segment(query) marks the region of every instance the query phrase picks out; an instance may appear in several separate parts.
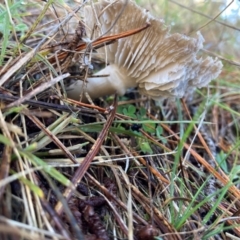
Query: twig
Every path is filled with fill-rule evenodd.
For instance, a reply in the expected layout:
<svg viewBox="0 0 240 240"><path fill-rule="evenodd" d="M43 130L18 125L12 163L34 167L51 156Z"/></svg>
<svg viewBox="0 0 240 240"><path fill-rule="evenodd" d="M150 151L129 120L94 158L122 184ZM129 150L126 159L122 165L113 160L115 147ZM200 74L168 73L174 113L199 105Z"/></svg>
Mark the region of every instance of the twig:
<svg viewBox="0 0 240 240"><path fill-rule="evenodd" d="M63 105L45 102L44 101L30 100L23 100L25 101L21 103L24 104L26 104L44 109L50 109L58 111L69 112L74 113L72 112L90 113L94 114L97 112L96 111L84 108L80 108L76 107ZM104 114L107 113L107 109L102 108L95 106L93 106L89 104L85 104L80 102L74 101L71 99L67 99L66 101L71 103L76 104L80 106L96 109ZM19 97L7 95L8 94L0 94L0 100L8 102L12 102L20 100L19 99ZM2 111L6 111L10 108L3 108Z"/></svg>
<svg viewBox="0 0 240 240"><path fill-rule="evenodd" d="M114 119L116 111L117 105L117 95L115 95L114 103L113 104L113 108L103 129L99 135L98 139L96 141L90 150L88 154L82 163L78 168L73 177L71 181L73 186L67 188L64 193L64 196L68 201L71 196L73 191L76 187L78 183L79 183L89 167L91 162L98 152L103 142L112 123ZM56 212L60 215L63 211L63 207L61 202L58 202L55 208Z"/></svg>

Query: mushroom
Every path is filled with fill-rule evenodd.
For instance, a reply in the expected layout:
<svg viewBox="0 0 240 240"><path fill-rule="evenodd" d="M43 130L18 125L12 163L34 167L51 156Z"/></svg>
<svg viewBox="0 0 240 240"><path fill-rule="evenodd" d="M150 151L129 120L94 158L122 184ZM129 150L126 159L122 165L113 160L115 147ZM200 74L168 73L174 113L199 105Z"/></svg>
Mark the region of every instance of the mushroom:
<svg viewBox="0 0 240 240"><path fill-rule="evenodd" d="M92 99L115 93L122 95L130 88L138 87L141 94L145 94L156 100L167 97L181 97L187 92L191 92L197 87L203 87L220 74L222 66L221 61L208 57L205 59L196 57L197 53L203 46L204 39L198 31L195 38L178 33L170 34L169 29L164 23L164 21L155 18L146 10L141 8L131 1L120 0L116 1L108 0L102 0L92 6L86 6L84 10L88 37L93 33L93 39L97 38L106 32L111 35L142 27L147 23L151 26L139 33L125 38L120 39L110 45L98 49L98 56L107 59L109 65L97 72L97 76L106 75L103 77L88 77L86 83L80 80L76 81L66 89L68 97L79 100L83 89L89 94ZM96 17L102 31L93 30L96 24ZM122 8L123 10L120 16L118 15Z"/></svg>

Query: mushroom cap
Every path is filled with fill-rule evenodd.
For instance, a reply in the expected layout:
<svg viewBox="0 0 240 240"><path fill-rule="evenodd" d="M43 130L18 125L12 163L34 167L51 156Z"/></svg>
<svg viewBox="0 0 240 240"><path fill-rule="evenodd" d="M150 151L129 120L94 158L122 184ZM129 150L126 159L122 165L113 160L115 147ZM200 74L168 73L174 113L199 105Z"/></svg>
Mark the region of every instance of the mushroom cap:
<svg viewBox="0 0 240 240"><path fill-rule="evenodd" d="M221 72L222 64L218 59L213 59L210 57L197 59L196 53L203 47L204 39L200 33L194 38L179 33L170 34L169 29L165 24L163 20L154 18L148 11L136 5L133 1L128 1L125 6L125 0L102 0L92 6L85 6L85 19L87 27L87 33L94 39L108 31L108 35L117 34L145 26L147 23L151 26L141 32L131 36L117 40L116 42L98 50L98 54L107 60L111 64L117 66L126 73L126 79L137 84L140 93L147 95L155 99L159 99L165 97L182 97L187 91L191 91L198 87L206 86L210 81L218 76ZM100 30L95 28L96 24L100 26ZM119 14L123 8L123 13ZM116 24L112 25L116 19Z"/></svg>

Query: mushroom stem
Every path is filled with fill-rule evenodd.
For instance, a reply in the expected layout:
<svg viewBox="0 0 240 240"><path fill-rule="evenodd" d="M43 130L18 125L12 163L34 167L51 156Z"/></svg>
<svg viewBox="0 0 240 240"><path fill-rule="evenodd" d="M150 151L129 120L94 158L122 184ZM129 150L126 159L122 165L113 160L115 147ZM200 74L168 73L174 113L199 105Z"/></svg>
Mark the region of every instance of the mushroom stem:
<svg viewBox="0 0 240 240"><path fill-rule="evenodd" d="M125 70L120 68L113 64L112 64L97 72L98 77L91 77L87 78L87 82L85 83L82 81L78 80L69 86L66 90L68 97L75 100L79 100L81 96L79 96L83 93L82 100L86 102L86 98L84 92L87 92L92 99L94 99L105 96L113 94L117 92L119 95L123 95L127 89L132 88L137 86L137 82L128 78ZM105 77L101 77L101 75L108 75Z"/></svg>

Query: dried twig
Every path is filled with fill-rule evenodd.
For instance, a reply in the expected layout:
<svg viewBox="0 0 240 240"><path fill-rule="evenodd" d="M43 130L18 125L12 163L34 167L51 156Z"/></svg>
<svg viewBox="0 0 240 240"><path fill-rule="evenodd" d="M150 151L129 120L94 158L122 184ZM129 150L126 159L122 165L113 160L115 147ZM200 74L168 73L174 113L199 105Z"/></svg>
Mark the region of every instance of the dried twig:
<svg viewBox="0 0 240 240"><path fill-rule="evenodd" d="M117 105L117 95L115 95L115 99L113 104L113 108L107 121L104 127L95 143L92 147L88 154L82 163L78 168L73 177L71 181L75 189L77 186L77 185L81 180L88 168L91 162L95 156L98 152L102 144L111 125L114 119ZM64 195L67 200L71 197L73 189L71 188L73 187L70 187L65 190ZM60 213L61 215L63 208L62 203L60 202L58 202L55 208L59 215Z"/></svg>

